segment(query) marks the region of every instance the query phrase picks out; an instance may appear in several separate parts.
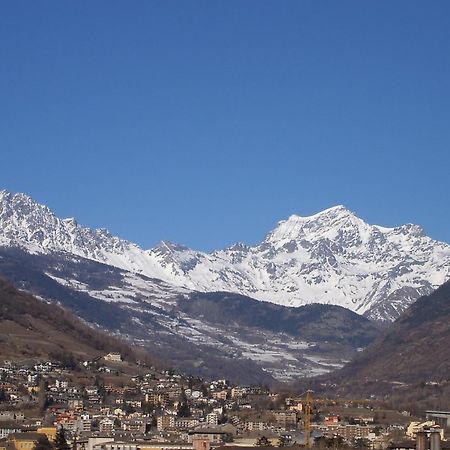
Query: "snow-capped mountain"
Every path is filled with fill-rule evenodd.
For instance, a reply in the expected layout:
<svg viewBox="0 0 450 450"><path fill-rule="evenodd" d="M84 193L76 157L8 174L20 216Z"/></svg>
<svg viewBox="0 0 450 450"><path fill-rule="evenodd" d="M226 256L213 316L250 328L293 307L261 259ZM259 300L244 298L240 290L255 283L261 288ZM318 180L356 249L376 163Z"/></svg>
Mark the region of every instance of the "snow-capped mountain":
<svg viewBox="0 0 450 450"><path fill-rule="evenodd" d="M393 320L410 304L420 296L429 292L450 278L450 246L427 237L421 227L409 224L395 228L388 228L367 224L343 206L336 206L309 217L292 216L282 222L258 245L251 247L240 244L210 254L200 253L178 246L163 243L149 252L167 272L181 283L203 291L228 290L245 294L255 298L289 306L296 306L312 303L337 304L379 320Z"/></svg>
<svg viewBox="0 0 450 450"><path fill-rule="evenodd" d="M146 251L131 243L113 236L105 230L91 230L80 226L72 219L59 220L47 207L38 204L23 194L11 194L3 190L0 194L0 246L20 246L30 252L67 252L147 276L161 279L173 285L206 292L215 291L227 291L239 293L258 299L288 306L298 306L311 303L336 304L375 319L393 320L410 304L420 296L426 294L450 278L450 246L427 237L419 226L410 224L395 228L387 228L367 224L343 206L334 207L308 217L292 216L281 222L260 244L251 247L241 244L210 253L194 251L183 246L165 242L150 250Z"/></svg>
<svg viewBox="0 0 450 450"><path fill-rule="evenodd" d="M93 230L79 225L74 218L62 219L57 218L49 208L34 201L28 196L23 194L13 194L3 190L0 194L0 246L18 246L34 253L66 252L127 270L158 278L166 278L166 273L151 259L147 253L135 244L111 235L106 229Z"/></svg>

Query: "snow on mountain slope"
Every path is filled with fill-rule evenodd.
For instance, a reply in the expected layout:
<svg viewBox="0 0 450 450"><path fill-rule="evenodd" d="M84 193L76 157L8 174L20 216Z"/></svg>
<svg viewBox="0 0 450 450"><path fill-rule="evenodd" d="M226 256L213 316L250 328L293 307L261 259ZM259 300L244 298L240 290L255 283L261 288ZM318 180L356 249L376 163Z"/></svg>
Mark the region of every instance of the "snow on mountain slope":
<svg viewBox="0 0 450 450"><path fill-rule="evenodd" d="M337 304L375 319L393 320L418 297L427 293L450 278L450 246L427 237L419 226L410 224L395 228L386 228L367 224L343 206L337 206L308 217L292 216L282 222L258 245L251 247L241 244L210 253L198 252L177 244L162 242L155 248L145 251L136 245L113 236L105 230L92 230L79 226L74 219L60 220L46 207L36 203L26 195L0 191L0 246L20 246L30 252L67 252L144 275L164 280L172 284L202 291L229 291L244 294L254 298L289 306L297 306L310 303Z"/></svg>
<svg viewBox="0 0 450 450"><path fill-rule="evenodd" d="M258 299L290 306L297 306L310 303L337 304L379 320L393 320L416 299L446 281L450 276L450 246L427 237L419 226L409 224L396 228L385 228L366 224L343 206L337 206L309 217L292 216L278 225L259 245L253 247L237 244L227 249L209 254L194 252L186 248L163 243L149 252L171 276L199 290L227 290L242 293Z"/></svg>
<svg viewBox="0 0 450 450"><path fill-rule="evenodd" d="M63 251L134 272L157 278L167 277L166 272L159 267L146 252L136 245L125 240L113 236L105 229L94 230L80 226L73 218L62 220L56 217L50 209L33 201L30 197L23 194L12 194L6 191L0 191L0 245L7 246L19 246L33 253L49 253Z"/></svg>
<svg viewBox="0 0 450 450"><path fill-rule="evenodd" d="M194 292L184 288L65 252L30 254L27 250L16 247L0 247L0 278L7 279L19 289L32 293L39 298L48 302L55 302L71 310L88 323L129 341L138 346L151 349L152 353L164 360L169 359L174 366L185 372L216 379L227 372L227 376L246 384L272 382L274 377L281 381L291 381L300 374L307 376L326 372L341 366L376 337L380 328L366 319L344 308L327 305L310 305L300 308L287 308L232 293L208 293Z"/></svg>

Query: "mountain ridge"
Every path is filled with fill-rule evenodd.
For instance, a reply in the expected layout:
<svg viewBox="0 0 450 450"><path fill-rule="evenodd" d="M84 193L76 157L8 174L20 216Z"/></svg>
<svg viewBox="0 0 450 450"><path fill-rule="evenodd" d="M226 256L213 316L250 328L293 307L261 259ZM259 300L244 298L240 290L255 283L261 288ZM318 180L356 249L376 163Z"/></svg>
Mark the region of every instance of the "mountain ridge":
<svg viewBox="0 0 450 450"><path fill-rule="evenodd" d="M361 377L368 377L405 382L447 380L450 372L450 281L448 281L429 294L420 298L405 311L400 318L393 323L363 352L356 357L349 365L342 369L343 375L357 374Z"/></svg>
<svg viewBox="0 0 450 450"><path fill-rule="evenodd" d="M428 238L420 226L411 224L390 228L367 224L343 205L338 205L310 216L291 215L288 219L280 221L261 243L251 246L240 243L209 253L193 250L179 244L162 241L152 249L144 250L129 241L115 237L105 229L93 230L78 225L75 219L59 219L48 208L33 201L29 196L0 191L0 246L20 246L31 252L66 252L136 273L163 280L173 285L203 292L230 291L261 300L288 306L298 306L311 303L336 304L376 320L393 320L417 298L430 292L450 277L450 245Z"/></svg>
<svg viewBox="0 0 450 450"><path fill-rule="evenodd" d="M149 353L132 349L128 344L102 332L90 327L68 310L57 305L48 303L33 296L28 293L17 290L12 284L0 277L0 322L1 326L0 341L0 357L11 359L26 359L53 358L62 362L68 360L80 360L102 356L111 351L118 352L129 362L136 362L137 358L153 363L161 364L161 360L154 358Z"/></svg>
<svg viewBox="0 0 450 450"><path fill-rule="evenodd" d="M393 407L400 409L410 407L414 410L443 409L447 407L450 394L450 282L449 280L431 293L418 299L395 321L385 327L374 341L339 370L315 378L299 380L295 384L297 389L312 389L321 395L334 395L357 398L375 396L389 401Z"/></svg>

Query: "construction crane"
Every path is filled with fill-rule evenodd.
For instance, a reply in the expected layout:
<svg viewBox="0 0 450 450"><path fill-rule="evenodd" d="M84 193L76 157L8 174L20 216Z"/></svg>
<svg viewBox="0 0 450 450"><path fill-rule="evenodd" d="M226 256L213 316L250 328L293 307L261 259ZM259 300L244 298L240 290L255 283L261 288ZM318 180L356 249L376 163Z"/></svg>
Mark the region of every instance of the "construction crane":
<svg viewBox="0 0 450 450"><path fill-rule="evenodd" d="M304 409L304 442L305 448L311 448L311 419L312 399L312 395L313 391L309 390L306 391L306 395Z"/></svg>

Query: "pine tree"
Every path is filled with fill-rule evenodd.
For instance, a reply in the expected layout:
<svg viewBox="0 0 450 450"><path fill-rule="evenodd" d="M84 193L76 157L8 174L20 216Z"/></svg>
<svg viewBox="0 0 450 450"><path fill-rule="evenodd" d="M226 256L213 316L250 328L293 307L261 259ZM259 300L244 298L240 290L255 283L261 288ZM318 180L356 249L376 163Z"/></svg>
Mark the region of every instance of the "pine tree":
<svg viewBox="0 0 450 450"><path fill-rule="evenodd" d="M185 391L183 390L181 394L180 399L178 406L177 416L180 417L189 417L190 415L190 409Z"/></svg>
<svg viewBox="0 0 450 450"><path fill-rule="evenodd" d="M48 385L47 381L43 378L42 378L39 383L39 390L38 399L39 409L44 413L48 405L47 391Z"/></svg>
<svg viewBox="0 0 450 450"><path fill-rule="evenodd" d="M180 402L178 406L177 416L180 417L190 417L190 410L189 406L187 402Z"/></svg>
<svg viewBox="0 0 450 450"><path fill-rule="evenodd" d="M57 432L55 437L54 444L55 450L71 450L69 445L67 442L65 435L65 431L63 427L61 427Z"/></svg>
<svg viewBox="0 0 450 450"><path fill-rule="evenodd" d="M48 439L46 435L42 434L43 435L39 436L35 444L34 445L33 450L52 450L52 446Z"/></svg>

